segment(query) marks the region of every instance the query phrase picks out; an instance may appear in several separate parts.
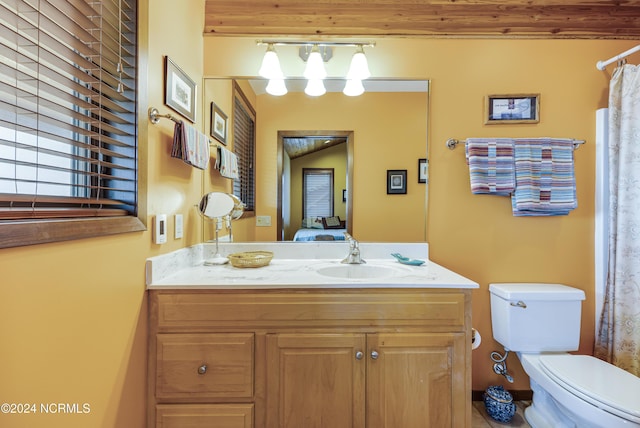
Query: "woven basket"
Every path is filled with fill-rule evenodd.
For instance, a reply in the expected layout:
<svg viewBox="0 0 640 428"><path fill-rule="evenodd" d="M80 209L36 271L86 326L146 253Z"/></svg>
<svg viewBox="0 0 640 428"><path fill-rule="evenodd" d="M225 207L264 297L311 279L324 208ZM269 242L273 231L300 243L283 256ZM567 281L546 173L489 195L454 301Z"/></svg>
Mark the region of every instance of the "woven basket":
<svg viewBox="0 0 640 428"><path fill-rule="evenodd" d="M261 267L265 266L269 264L273 257L273 253L268 251L251 251L245 252L236 253L228 255L229 260L232 266L240 268L254 268Z"/></svg>

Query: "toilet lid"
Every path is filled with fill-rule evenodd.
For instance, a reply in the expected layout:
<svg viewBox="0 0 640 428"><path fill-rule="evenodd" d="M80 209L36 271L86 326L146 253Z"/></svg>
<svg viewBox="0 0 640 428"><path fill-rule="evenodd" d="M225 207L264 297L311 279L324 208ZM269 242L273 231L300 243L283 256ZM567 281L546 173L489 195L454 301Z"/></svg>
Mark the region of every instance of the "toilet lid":
<svg viewBox="0 0 640 428"><path fill-rule="evenodd" d="M624 370L591 356L566 354L557 355L544 355L540 357L541 366L547 374L564 387L585 400L598 407L625 419L640 423L640 378Z"/></svg>

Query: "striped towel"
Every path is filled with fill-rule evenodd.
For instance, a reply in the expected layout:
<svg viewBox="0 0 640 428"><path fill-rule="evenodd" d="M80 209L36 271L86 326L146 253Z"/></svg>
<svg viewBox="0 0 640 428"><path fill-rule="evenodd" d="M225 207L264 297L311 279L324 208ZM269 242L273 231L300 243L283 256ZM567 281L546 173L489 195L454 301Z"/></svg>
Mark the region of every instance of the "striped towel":
<svg viewBox="0 0 640 428"><path fill-rule="evenodd" d="M515 155L516 189L512 196L512 210L514 216L549 216L566 215L577 207L576 188L573 155L574 149L573 140L545 138L532 140L518 139L515 143Z"/></svg>
<svg viewBox="0 0 640 428"><path fill-rule="evenodd" d="M203 170L207 168L210 156L209 147L209 140L207 136L200 132L192 126L179 120L174 127L174 135L171 156L175 158L181 159L186 163L195 167Z"/></svg>
<svg viewBox="0 0 640 428"><path fill-rule="evenodd" d="M238 167L238 163L237 156L232 152L222 147L218 146L217 150L217 154L216 167L220 172L223 177L234 179L239 179Z"/></svg>
<svg viewBox="0 0 640 428"><path fill-rule="evenodd" d="M466 140L465 150L470 176L471 192L474 194L484 194L507 195L511 194L515 188L515 184L514 157L513 153L514 147L514 140L506 138L494 138L490 139L480 138L470 138Z"/></svg>

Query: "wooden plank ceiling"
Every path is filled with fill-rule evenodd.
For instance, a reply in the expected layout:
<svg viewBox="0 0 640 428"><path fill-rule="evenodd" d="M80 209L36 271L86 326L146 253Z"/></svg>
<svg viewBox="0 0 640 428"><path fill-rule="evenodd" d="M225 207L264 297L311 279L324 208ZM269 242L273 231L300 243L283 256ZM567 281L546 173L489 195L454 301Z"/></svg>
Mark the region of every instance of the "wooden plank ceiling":
<svg viewBox="0 0 640 428"><path fill-rule="evenodd" d="M356 0L206 0L205 11L205 33L222 35L325 36L347 37L352 36L479 36L561 38L640 38L640 0Z"/></svg>

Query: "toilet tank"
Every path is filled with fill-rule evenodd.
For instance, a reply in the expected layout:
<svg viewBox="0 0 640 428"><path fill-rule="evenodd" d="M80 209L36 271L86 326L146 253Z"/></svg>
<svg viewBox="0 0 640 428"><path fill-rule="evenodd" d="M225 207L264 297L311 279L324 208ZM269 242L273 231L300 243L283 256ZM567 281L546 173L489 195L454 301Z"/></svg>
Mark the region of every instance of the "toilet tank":
<svg viewBox="0 0 640 428"><path fill-rule="evenodd" d="M519 352L573 351L578 349L580 336L581 304L585 297L584 291L560 284L522 283L504 283L489 285L493 338L509 350Z"/></svg>

